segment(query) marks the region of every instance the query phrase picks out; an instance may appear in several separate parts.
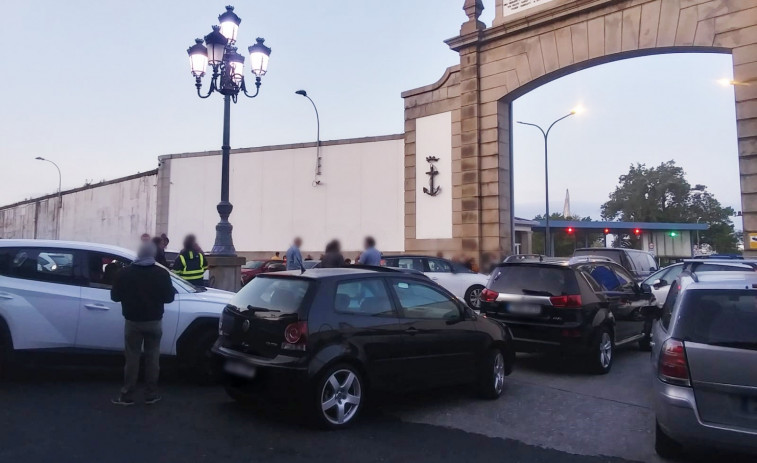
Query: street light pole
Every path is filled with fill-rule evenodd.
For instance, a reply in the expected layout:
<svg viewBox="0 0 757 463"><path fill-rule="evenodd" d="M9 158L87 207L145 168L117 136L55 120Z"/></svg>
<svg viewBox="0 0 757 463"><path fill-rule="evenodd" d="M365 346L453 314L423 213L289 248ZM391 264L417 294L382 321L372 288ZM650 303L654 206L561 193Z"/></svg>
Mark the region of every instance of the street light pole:
<svg viewBox="0 0 757 463"><path fill-rule="evenodd" d="M58 196L59 202L58 207L61 208L62 206L62 178L60 169L58 165L54 162L48 159L41 157L37 157L34 159L38 160L48 162L54 165L58 172L59 179L58 192Z"/></svg>
<svg viewBox="0 0 757 463"><path fill-rule="evenodd" d="M308 99L311 103L315 111L317 123L317 154L315 174L315 178L312 186L320 185L321 165L321 151L320 126L320 122L319 115L317 107L312 98L310 98L305 90L299 90L295 92L295 93L304 97Z"/></svg>
<svg viewBox="0 0 757 463"><path fill-rule="evenodd" d="M540 126L536 124L526 122L518 121L519 124L535 127L542 133L544 139L545 177L545 207L546 211L545 222L545 254L549 257L551 257L553 252L551 244L550 221L549 198L549 181L548 158L548 137L553 127L559 122L571 116L579 113L579 109L575 109L566 115L556 120L548 127L546 131Z"/></svg>
<svg viewBox="0 0 757 463"><path fill-rule="evenodd" d="M224 108L222 154L221 200L216 207L221 221L216 225L216 236L211 255L235 257L236 253L232 237L232 226L228 219L233 209L229 199L230 139L230 112L231 102L236 103L240 92L251 99L258 96L261 84L261 77L266 75L271 49L264 44L264 39L257 38L256 43L248 48L252 72L255 77L255 94L248 93L243 71L244 57L237 52L236 39L241 18L235 14L233 6L227 6L226 11L218 17L220 25L212 26L212 32L203 39L196 39L195 44L187 50L198 96L205 99L215 92L222 94L224 99ZM206 94L202 94L202 79L209 64L212 70L210 87Z"/></svg>

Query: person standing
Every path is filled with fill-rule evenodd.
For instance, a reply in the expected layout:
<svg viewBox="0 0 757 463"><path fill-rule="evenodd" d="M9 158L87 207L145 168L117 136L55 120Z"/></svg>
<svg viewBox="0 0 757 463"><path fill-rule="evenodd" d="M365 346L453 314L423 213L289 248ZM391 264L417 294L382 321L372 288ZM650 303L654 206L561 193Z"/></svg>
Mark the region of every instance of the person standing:
<svg viewBox="0 0 757 463"><path fill-rule="evenodd" d="M168 265L165 254L164 240L160 237L157 236L152 239L152 241L155 245L157 250L156 254L155 259L157 263L164 266L164 267L168 267Z"/></svg>
<svg viewBox="0 0 757 463"><path fill-rule="evenodd" d="M200 286L207 286L207 282L204 279L204 273L207 268L207 260L198 245L195 235L190 234L185 237L183 244L183 248L181 252L174 261L173 268L176 274L193 284Z"/></svg>
<svg viewBox="0 0 757 463"><path fill-rule="evenodd" d="M145 363L145 403L149 405L162 400L158 393L160 345L162 334L162 319L164 311L164 304L173 302L175 293L169 273L155 264L156 246L149 240L140 245L137 258L132 264L121 271L115 281L111 290L111 299L115 302L121 302L122 314L125 320L124 331L125 355L124 384L118 397L112 400L113 404L127 406L134 405L134 394L139 376L140 356L144 347Z"/></svg>
<svg viewBox="0 0 757 463"><path fill-rule="evenodd" d="M343 267L345 261L343 256L341 252L341 243L337 240L333 240L328 243L325 249L325 253L321 260L320 264L320 268L336 268Z"/></svg>
<svg viewBox="0 0 757 463"><path fill-rule="evenodd" d="M303 263L300 248L302 244L302 240L300 237L296 237L286 253L286 270L301 270L303 267Z"/></svg>
<svg viewBox="0 0 757 463"><path fill-rule="evenodd" d="M375 266L381 266L381 255L380 251L376 247L376 243L374 238L370 236L365 238L364 245L365 250L360 256L358 260L358 264L364 265Z"/></svg>

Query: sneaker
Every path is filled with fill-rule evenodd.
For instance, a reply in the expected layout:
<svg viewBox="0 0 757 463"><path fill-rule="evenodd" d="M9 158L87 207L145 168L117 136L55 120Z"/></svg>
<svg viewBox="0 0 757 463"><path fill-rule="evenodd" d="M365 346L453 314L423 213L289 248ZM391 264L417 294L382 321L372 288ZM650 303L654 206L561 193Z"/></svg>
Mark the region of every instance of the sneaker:
<svg viewBox="0 0 757 463"><path fill-rule="evenodd" d="M145 399L145 404L147 405L151 405L156 403L162 400L162 397L160 396L154 396Z"/></svg>
<svg viewBox="0 0 757 463"><path fill-rule="evenodd" d="M115 405L124 406L130 406L134 405L135 402L132 400L121 395L117 398L111 399L111 403Z"/></svg>

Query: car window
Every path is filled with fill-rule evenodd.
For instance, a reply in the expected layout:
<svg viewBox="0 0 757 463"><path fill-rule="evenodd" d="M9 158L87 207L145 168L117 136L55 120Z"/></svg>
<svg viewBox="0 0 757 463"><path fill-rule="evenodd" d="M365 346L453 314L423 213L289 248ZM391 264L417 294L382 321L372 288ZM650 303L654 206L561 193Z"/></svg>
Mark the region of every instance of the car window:
<svg viewBox="0 0 757 463"><path fill-rule="evenodd" d="M622 265L621 259L622 251L618 250L598 249L584 249L580 250L576 250L573 255L576 256L599 256L608 258L617 263Z"/></svg>
<svg viewBox="0 0 757 463"><path fill-rule="evenodd" d="M680 285L677 281L672 283L672 285L669 291L663 306L662 311L661 320L660 320L662 327L666 330L668 330L672 317L672 313L680 290Z"/></svg>
<svg viewBox="0 0 757 463"><path fill-rule="evenodd" d="M267 270L270 272L286 271L286 264L281 262L276 262L278 263L272 263L267 266Z"/></svg>
<svg viewBox="0 0 757 463"><path fill-rule="evenodd" d="M702 263L694 267L694 271L699 273L700 272L727 271L737 271L741 272L748 271L752 271L755 269L748 265L735 263L733 264L722 264Z"/></svg>
<svg viewBox="0 0 757 463"><path fill-rule="evenodd" d="M463 264L458 262L452 262L451 264L453 269L456 273L469 274L473 274L477 272L475 272L467 267Z"/></svg>
<svg viewBox="0 0 757 463"><path fill-rule="evenodd" d="M452 273L452 268L449 263L439 259L429 259L428 262L430 272Z"/></svg>
<svg viewBox="0 0 757 463"><path fill-rule="evenodd" d="M241 310L261 309L271 311L285 313L297 313L302 305L304 298L312 283L306 279L269 277L263 275L253 279L246 285L231 299L230 304Z"/></svg>
<svg viewBox="0 0 757 463"><path fill-rule="evenodd" d="M455 319L460 317L460 310L458 304L447 295L427 285L412 281L397 280L392 283L392 287L400 303L402 314L404 318L420 319Z"/></svg>
<svg viewBox="0 0 757 463"><path fill-rule="evenodd" d="M757 291L750 289L710 289L706 290L696 289L685 292L678 313L674 337L692 342L724 346L757 348Z"/></svg>
<svg viewBox="0 0 757 463"><path fill-rule="evenodd" d="M620 291L623 285L623 281L618 273L615 272L610 266L606 265L595 264L593 265L588 265L583 267L597 283L601 286L603 291Z"/></svg>
<svg viewBox="0 0 757 463"><path fill-rule="evenodd" d="M621 289L625 290L629 290L633 289L635 282L633 276L620 266L613 266L612 269L617 276L620 284Z"/></svg>
<svg viewBox="0 0 757 463"><path fill-rule="evenodd" d="M651 256L644 252L633 252L629 251L627 254L631 261L633 266L637 272L641 272L646 273L655 270L657 267L653 260L650 264Z"/></svg>
<svg viewBox="0 0 757 463"><path fill-rule="evenodd" d="M10 277L24 279L57 283L66 284L74 284L75 251L66 249L24 248L3 248L0 258L0 274Z"/></svg>
<svg viewBox="0 0 757 463"><path fill-rule="evenodd" d="M374 278L341 282L337 285L334 303L335 311L342 313L348 313L361 315L382 316L390 316L394 315L394 310L384 282L380 279Z"/></svg>
<svg viewBox="0 0 757 463"><path fill-rule="evenodd" d="M598 292L599 292L603 291L602 287L597 282L590 274L582 270L578 271L584 278L587 282L593 291Z"/></svg>
<svg viewBox="0 0 757 463"><path fill-rule="evenodd" d="M393 266L389 264L390 260L388 259L386 261L388 266L394 267L398 268L411 269L421 272L425 272L425 270L422 258L395 258L397 259L390 259L395 262Z"/></svg>
<svg viewBox="0 0 757 463"><path fill-rule="evenodd" d="M652 269L656 270L658 269L658 265L654 257L648 254L644 254L646 257L649 265L648 269Z"/></svg>
<svg viewBox="0 0 757 463"><path fill-rule="evenodd" d="M95 252L89 252L87 255L88 282L90 287L105 289L110 289L112 286L121 270L131 264L128 260L121 257Z"/></svg>
<svg viewBox="0 0 757 463"><path fill-rule="evenodd" d="M660 279L663 280L669 284L672 284L676 280L683 270L683 265L675 265L668 269Z"/></svg>
<svg viewBox="0 0 757 463"><path fill-rule="evenodd" d="M568 267L522 263L516 264L505 264L497 267L493 270L486 287L496 292L523 295L531 295L556 296L581 294L573 270Z"/></svg>

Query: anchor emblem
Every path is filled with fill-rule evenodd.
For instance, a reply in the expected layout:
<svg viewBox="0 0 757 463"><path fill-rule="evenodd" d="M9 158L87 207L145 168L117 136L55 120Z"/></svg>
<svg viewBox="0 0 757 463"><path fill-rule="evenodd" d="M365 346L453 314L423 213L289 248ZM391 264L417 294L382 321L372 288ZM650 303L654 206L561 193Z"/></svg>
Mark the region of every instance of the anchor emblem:
<svg viewBox="0 0 757 463"><path fill-rule="evenodd" d="M425 159L430 165L430 170L425 174L429 175L429 188L424 187L423 192L431 196L435 196L439 194L441 189L439 186L435 186L435 177L440 174L433 163L439 161L439 158L434 156L430 156Z"/></svg>

